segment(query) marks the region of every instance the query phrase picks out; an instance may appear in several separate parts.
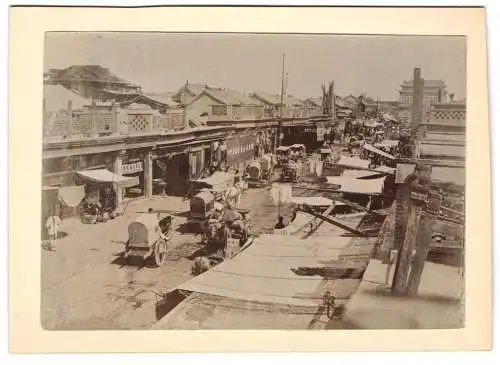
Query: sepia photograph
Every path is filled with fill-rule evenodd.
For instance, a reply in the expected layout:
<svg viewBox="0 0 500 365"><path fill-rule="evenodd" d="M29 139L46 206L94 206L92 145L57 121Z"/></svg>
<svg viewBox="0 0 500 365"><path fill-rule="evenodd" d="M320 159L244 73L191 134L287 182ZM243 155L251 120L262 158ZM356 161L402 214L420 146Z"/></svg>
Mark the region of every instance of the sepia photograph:
<svg viewBox="0 0 500 365"><path fill-rule="evenodd" d="M466 100L466 37L443 36L375 36L290 34L75 32L47 32L44 51L42 229L42 325L45 330L210 329L442 329L463 327L464 224Z"/></svg>
<svg viewBox="0 0 500 365"><path fill-rule="evenodd" d="M115 352L308 351L486 349L491 342L491 258L489 134L484 13L481 9L262 7L46 8L17 8L11 20L11 181L10 303L11 349L17 352Z"/></svg>

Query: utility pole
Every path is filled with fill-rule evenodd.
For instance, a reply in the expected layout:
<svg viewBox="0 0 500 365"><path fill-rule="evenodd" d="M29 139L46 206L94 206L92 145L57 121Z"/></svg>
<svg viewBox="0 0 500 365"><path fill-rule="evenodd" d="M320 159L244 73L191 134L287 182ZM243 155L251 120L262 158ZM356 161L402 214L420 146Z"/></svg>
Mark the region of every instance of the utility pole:
<svg viewBox="0 0 500 365"><path fill-rule="evenodd" d="M281 144L282 126L283 112L284 94L284 90L285 84L284 86L285 80L285 54L283 54L282 57L282 81L281 88L280 109L280 116L278 124L278 137L277 135L278 140L276 146L280 146Z"/></svg>

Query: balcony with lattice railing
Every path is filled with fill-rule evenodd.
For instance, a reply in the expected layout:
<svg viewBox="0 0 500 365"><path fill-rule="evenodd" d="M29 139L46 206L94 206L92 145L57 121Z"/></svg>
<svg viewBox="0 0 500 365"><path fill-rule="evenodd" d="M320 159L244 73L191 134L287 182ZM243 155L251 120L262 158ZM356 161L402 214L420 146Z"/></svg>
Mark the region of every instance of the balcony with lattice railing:
<svg viewBox="0 0 500 365"><path fill-rule="evenodd" d="M129 111L105 110L93 110L82 109L73 111L64 110L56 112L44 112L43 129L44 140L75 139L95 138L112 135L135 135L155 133L159 133L172 130L177 131L185 128L185 119L183 109L178 109L170 110L165 113L160 113L153 111L143 111L133 110Z"/></svg>

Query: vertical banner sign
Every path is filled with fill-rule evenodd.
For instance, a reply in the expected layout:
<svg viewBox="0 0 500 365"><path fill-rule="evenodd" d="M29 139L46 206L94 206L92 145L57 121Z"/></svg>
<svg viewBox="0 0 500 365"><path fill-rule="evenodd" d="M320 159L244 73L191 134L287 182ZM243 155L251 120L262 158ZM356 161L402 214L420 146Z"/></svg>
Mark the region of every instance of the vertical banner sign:
<svg viewBox="0 0 500 365"><path fill-rule="evenodd" d="M228 238L226 245L225 252L225 258L232 258L238 253L240 248L239 245L239 241L238 239Z"/></svg>
<svg viewBox="0 0 500 365"><path fill-rule="evenodd" d="M317 136L317 141L322 142L324 139L324 137L326 130L323 125L318 124L316 128Z"/></svg>

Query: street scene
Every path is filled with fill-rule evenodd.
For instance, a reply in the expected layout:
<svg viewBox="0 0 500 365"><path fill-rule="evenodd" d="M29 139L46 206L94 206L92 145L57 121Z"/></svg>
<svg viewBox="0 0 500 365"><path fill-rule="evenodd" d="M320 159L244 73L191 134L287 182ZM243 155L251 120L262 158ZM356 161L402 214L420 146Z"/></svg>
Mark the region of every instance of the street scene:
<svg viewBox="0 0 500 365"><path fill-rule="evenodd" d="M47 32L45 41L41 237L41 325L44 330L301 329L444 329L464 327L464 231L465 221L466 41L464 37L230 34Z"/></svg>

